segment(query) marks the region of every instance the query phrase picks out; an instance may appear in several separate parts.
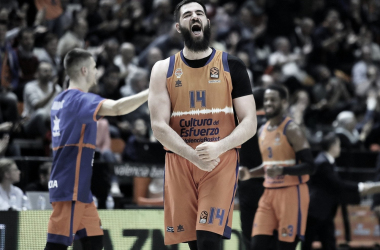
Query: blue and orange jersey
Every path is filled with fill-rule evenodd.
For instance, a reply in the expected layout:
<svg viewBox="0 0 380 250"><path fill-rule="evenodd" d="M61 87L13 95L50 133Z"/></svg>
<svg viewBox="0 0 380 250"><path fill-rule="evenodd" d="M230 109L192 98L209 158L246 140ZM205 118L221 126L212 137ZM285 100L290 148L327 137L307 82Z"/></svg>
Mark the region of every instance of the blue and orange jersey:
<svg viewBox="0 0 380 250"><path fill-rule="evenodd" d="M91 185L92 167L93 159L96 146L97 121L100 117L96 116L104 99L97 95L90 93L85 93L77 89L69 89L59 94L54 100L51 111L52 140L53 156L53 164L49 184L50 202L65 201L80 201L84 203L92 203Z"/></svg>
<svg viewBox="0 0 380 250"><path fill-rule="evenodd" d="M259 138L259 144L263 162L264 168L272 165L276 165L285 167L294 166L296 163L296 157L295 152L293 148L289 143L286 136L286 130L289 123L293 122L290 117L286 117L282 122L276 129L272 131L268 131L269 121L265 124L260 133ZM296 185L307 182L309 179L309 175L296 176L286 175L280 175L274 178L265 175L264 186L270 188L283 187Z"/></svg>
<svg viewBox="0 0 380 250"><path fill-rule="evenodd" d="M187 144L194 148L201 143L208 141L218 141L229 135L235 127L234 113L231 92L232 94L232 82L227 58L228 54L214 49L206 65L200 68L192 68L187 64L182 51L170 57L170 62L167 74L167 88L169 93L171 104L171 112L170 125L181 137Z"/></svg>

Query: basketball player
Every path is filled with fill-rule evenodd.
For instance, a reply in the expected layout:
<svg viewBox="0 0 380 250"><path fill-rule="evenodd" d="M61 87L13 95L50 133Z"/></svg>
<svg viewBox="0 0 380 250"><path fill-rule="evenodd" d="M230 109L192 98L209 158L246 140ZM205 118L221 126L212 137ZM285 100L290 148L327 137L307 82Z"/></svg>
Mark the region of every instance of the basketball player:
<svg viewBox="0 0 380 250"><path fill-rule="evenodd" d="M185 44L184 49L175 55L156 63L152 70L149 103L152 126L155 137L162 143L167 151L166 155L164 204L165 210L165 245L188 242L191 250L208 250L221 249L221 238L230 238L234 196L236 189L238 166L238 157L236 148L254 135L256 131L256 122L255 105L245 65L237 58L209 47L210 33L210 22L207 18L204 4L197 0L184 0L175 7L176 30L183 36ZM235 114L240 123L235 126Z"/></svg>
<svg viewBox="0 0 380 250"><path fill-rule="evenodd" d="M287 91L282 86L274 85L267 88L264 95L264 109L268 122L261 127L259 134L259 145L263 161L263 165L250 171L246 168L241 168L240 174L240 178L244 180L254 177L265 176L264 184L265 190L259 202L259 206L255 215L252 233L251 249L258 250L256 249L265 250L270 246L274 236L274 231L277 231L278 237L277 249L286 250L293 250L297 247L298 240L304 238L309 200L309 195L308 188L306 183L309 179L309 175L314 172L314 167L312 154L308 143L300 127L292 121L289 117L285 117L284 113L287 105Z"/></svg>
<svg viewBox="0 0 380 250"><path fill-rule="evenodd" d="M90 187L97 128L97 120L104 116L110 116L123 115L133 111L147 100L148 90L143 91L133 96L120 99L116 101L104 99L97 95L87 92L96 82L96 75L97 71L95 61L90 53L81 49L74 49L67 54L64 60L64 67L70 79L69 88L57 96L54 100L51 111L53 162L49 184L50 201L53 207L53 211L49 220L47 242L45 250L58 250L65 249L72 244L74 238L80 239L84 250L99 250L103 248L103 232L98 214L92 198Z"/></svg>

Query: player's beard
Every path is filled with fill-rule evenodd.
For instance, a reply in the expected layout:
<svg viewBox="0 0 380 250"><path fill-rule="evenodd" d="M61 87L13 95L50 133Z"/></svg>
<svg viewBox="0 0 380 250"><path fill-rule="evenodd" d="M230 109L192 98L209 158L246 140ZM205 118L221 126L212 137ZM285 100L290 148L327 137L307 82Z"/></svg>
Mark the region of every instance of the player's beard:
<svg viewBox="0 0 380 250"><path fill-rule="evenodd" d="M277 116L281 114L281 108L279 108L275 110L271 113L270 114L266 113L265 112L265 116L267 119L268 120Z"/></svg>
<svg viewBox="0 0 380 250"><path fill-rule="evenodd" d="M211 30L208 24L203 29L203 38L197 40L192 37L191 32L189 29L180 25L179 28L181 32L182 37L185 43L185 45L190 51L195 52L199 52L206 51L209 47L210 40L211 34Z"/></svg>

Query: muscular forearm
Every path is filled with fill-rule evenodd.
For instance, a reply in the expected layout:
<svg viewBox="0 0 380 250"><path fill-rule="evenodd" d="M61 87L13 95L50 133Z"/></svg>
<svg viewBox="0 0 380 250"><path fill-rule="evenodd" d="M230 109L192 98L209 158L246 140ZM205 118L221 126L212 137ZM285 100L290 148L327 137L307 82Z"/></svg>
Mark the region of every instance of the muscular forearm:
<svg viewBox="0 0 380 250"><path fill-rule="evenodd" d="M179 155L192 162L194 161L194 157L198 157L197 156L194 149L184 142L184 141L168 124L164 123L157 124L153 123L152 124L152 128L155 138L164 146L171 151Z"/></svg>
<svg viewBox="0 0 380 250"><path fill-rule="evenodd" d="M301 163L294 166L286 167L283 168L283 174L286 175L306 175L306 174L310 175L314 173L315 171L315 166L311 150L308 148L298 151L296 154L297 162L301 162Z"/></svg>
<svg viewBox="0 0 380 250"><path fill-rule="evenodd" d="M223 153L231 149L239 146L255 135L257 130L257 120L254 116L254 118L249 118L243 119L240 123L232 132L232 133L223 139L215 143L218 143Z"/></svg>
<svg viewBox="0 0 380 250"><path fill-rule="evenodd" d="M143 103L147 101L148 96L148 92L149 90L147 89L135 95L119 99L116 103L115 108L117 115L124 115L129 113L133 111L143 104Z"/></svg>

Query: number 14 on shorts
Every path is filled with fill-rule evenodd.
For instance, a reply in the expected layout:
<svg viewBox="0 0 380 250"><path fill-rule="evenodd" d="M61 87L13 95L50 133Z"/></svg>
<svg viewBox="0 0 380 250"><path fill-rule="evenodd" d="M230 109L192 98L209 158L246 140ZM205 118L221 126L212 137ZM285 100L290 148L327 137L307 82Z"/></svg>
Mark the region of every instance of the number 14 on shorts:
<svg viewBox="0 0 380 250"><path fill-rule="evenodd" d="M221 225L222 227L225 214L225 210L223 209L211 207L210 209L210 213L209 213L206 211L202 211L200 217L199 223L204 224L208 223L209 224L214 224L214 221L219 224L220 227Z"/></svg>

